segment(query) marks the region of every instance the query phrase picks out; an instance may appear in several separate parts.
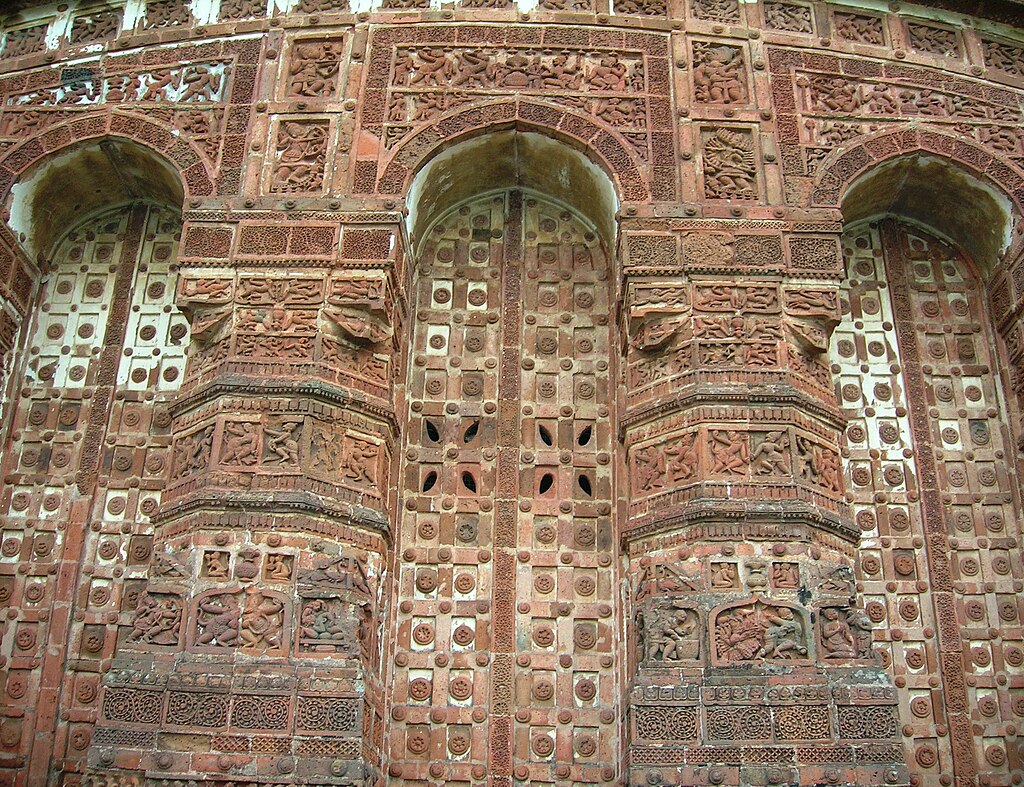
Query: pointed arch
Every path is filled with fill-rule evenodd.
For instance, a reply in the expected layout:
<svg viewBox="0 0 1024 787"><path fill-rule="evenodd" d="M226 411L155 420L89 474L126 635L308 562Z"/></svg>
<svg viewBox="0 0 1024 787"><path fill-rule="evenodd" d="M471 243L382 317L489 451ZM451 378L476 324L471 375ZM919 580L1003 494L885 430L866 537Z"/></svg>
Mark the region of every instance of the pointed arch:
<svg viewBox="0 0 1024 787"><path fill-rule="evenodd" d="M639 158L615 132L585 116L562 107L517 98L472 106L440 117L401 141L377 182L377 191L383 194L404 194L416 172L447 147L476 137L503 130L530 131L549 137L582 153L605 171L615 184L620 201L648 201L651 197L651 188Z"/></svg>
<svg viewBox="0 0 1024 787"><path fill-rule="evenodd" d="M1024 215L1024 172L975 142L924 128L885 131L837 149L826 159L815 180L811 196L812 206L840 208L847 223L889 212L931 226L944 226L946 235L969 252L982 267L992 269L1008 246L1013 228Z"/></svg>

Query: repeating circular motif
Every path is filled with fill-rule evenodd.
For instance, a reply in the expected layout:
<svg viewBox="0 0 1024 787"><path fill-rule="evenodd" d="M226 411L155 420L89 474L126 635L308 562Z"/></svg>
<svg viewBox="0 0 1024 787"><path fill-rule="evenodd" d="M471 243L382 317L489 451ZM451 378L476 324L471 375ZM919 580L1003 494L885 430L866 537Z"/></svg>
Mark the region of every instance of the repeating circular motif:
<svg viewBox="0 0 1024 787"><path fill-rule="evenodd" d="M971 648L971 657L973 662L980 667L987 667L991 662L991 654L987 648L979 647Z"/></svg>
<svg viewBox="0 0 1024 787"><path fill-rule="evenodd" d="M409 685L409 694L414 700L421 701L425 700L431 695L432 685L430 681L421 677L412 680Z"/></svg>
<svg viewBox="0 0 1024 787"><path fill-rule="evenodd" d="M463 732L456 731L449 736L448 743L448 749L452 754L459 755L466 753L470 747L471 739L469 735Z"/></svg>
<svg viewBox="0 0 1024 787"><path fill-rule="evenodd" d="M555 306L558 302L558 294L553 290L545 290L540 294L539 301L542 306L550 308Z"/></svg>
<svg viewBox="0 0 1024 787"><path fill-rule="evenodd" d="M994 572L1001 575L1006 575L1010 573L1011 569L1011 564L1009 558L1004 555L996 555L991 560L991 566Z"/></svg>
<svg viewBox="0 0 1024 787"><path fill-rule="evenodd" d="M999 603L998 612L1000 619L1006 622L1011 622L1017 618L1017 606L1015 602L1010 600L1004 600Z"/></svg>
<svg viewBox="0 0 1024 787"><path fill-rule="evenodd" d="M6 557L13 557L19 553L21 545L21 541L15 538L6 538L0 547L0 552Z"/></svg>
<svg viewBox="0 0 1024 787"><path fill-rule="evenodd" d="M968 618L974 621L979 621L985 618L985 607L982 601L978 599L969 599L964 606L965 613Z"/></svg>
<svg viewBox="0 0 1024 787"><path fill-rule="evenodd" d="M425 731L419 730L412 730L407 737L407 749L414 754L421 754L425 752L429 745L429 736Z"/></svg>
<svg viewBox="0 0 1024 787"><path fill-rule="evenodd" d="M995 469L991 467L986 467L979 468L978 473L978 481L984 486L993 486L997 483L998 479Z"/></svg>
<svg viewBox="0 0 1024 787"><path fill-rule="evenodd" d="M851 383L843 385L841 391L843 399L851 402L860 399L861 395L861 391L860 387Z"/></svg>
<svg viewBox="0 0 1024 787"><path fill-rule="evenodd" d="M557 535L557 531L555 527L546 524L538 527L535 532L537 540L542 543L550 543L554 541Z"/></svg>
<svg viewBox="0 0 1024 787"><path fill-rule="evenodd" d="M595 543L596 537L595 528L591 525L580 525L575 528L574 535L574 540L577 545L583 547L587 547L591 546Z"/></svg>
<svg viewBox="0 0 1024 787"><path fill-rule="evenodd" d="M946 354L946 348L944 342L936 340L928 343L927 347L928 353L933 359L938 360L945 358Z"/></svg>
<svg viewBox="0 0 1024 787"><path fill-rule="evenodd" d="M837 350L842 357L853 357L856 351L854 343L847 339L842 339L837 344Z"/></svg>
<svg viewBox="0 0 1024 787"><path fill-rule="evenodd" d="M472 521L461 521L456 528L456 534L458 539L465 543L474 541L477 537L478 527L477 523Z"/></svg>
<svg viewBox="0 0 1024 787"><path fill-rule="evenodd" d="M436 255L437 260L443 263L449 263L454 260L454 249L448 246L445 246L438 249Z"/></svg>
<svg viewBox="0 0 1024 787"><path fill-rule="evenodd" d="M964 388L964 395L969 401L976 402L982 398L982 392L980 388L974 385L969 385Z"/></svg>
<svg viewBox="0 0 1024 787"><path fill-rule="evenodd" d="M867 346L868 352L875 357L880 357L886 355L886 347L881 341L870 341Z"/></svg>
<svg viewBox="0 0 1024 787"><path fill-rule="evenodd" d="M896 466L887 466L883 472L883 476L887 484L894 486L902 484L904 479L902 469Z"/></svg>
<svg viewBox="0 0 1024 787"><path fill-rule="evenodd" d="M420 623L413 630L412 635L414 642L420 645L426 645L433 641L434 637L434 627L426 623Z"/></svg>
<svg viewBox="0 0 1024 787"><path fill-rule="evenodd" d="M437 587L438 581L437 574L433 571L425 570L417 573L415 583L418 590L423 593L432 593Z"/></svg>
<svg viewBox="0 0 1024 787"><path fill-rule="evenodd" d="M437 534L437 524L430 520L424 520L419 525L418 529L420 537L426 539L433 539Z"/></svg>
<svg viewBox="0 0 1024 787"><path fill-rule="evenodd" d="M959 433L955 428L947 427L941 431L941 436L943 441L948 444L953 444L959 441Z"/></svg>
<svg viewBox="0 0 1024 787"><path fill-rule="evenodd" d="M965 557L960 562L960 569L963 574L970 576L976 575L980 569L980 565L978 560L972 557Z"/></svg>
<svg viewBox="0 0 1024 787"><path fill-rule="evenodd" d="M961 468L953 467L948 470L947 475L947 479L951 485L959 488L964 486L967 481L967 476L965 471Z"/></svg>
<svg viewBox="0 0 1024 787"><path fill-rule="evenodd" d="M910 708L913 715L919 718L924 718L928 716L931 711L931 704L927 698L923 697L915 697L910 704Z"/></svg>
<svg viewBox="0 0 1024 787"><path fill-rule="evenodd" d="M951 385L947 383L937 383L933 388L936 398L940 401L945 402L949 402L953 400L954 393Z"/></svg>
<svg viewBox="0 0 1024 787"><path fill-rule="evenodd" d="M883 383L877 383L873 388L873 392L875 397L880 400L887 401L892 398L892 389L890 385Z"/></svg>
<svg viewBox="0 0 1024 787"><path fill-rule="evenodd" d="M871 472L868 467L858 466L853 469L851 476L854 483L859 486L865 486L871 483Z"/></svg>
<svg viewBox="0 0 1024 787"><path fill-rule="evenodd" d="M915 758L918 764L924 768L932 768L938 762L938 755L936 750L930 746L919 746L915 753Z"/></svg>
<svg viewBox="0 0 1024 787"><path fill-rule="evenodd" d="M449 692L452 697L459 701L463 701L472 696L473 690L473 683L469 678L462 676L458 676L449 681Z"/></svg>
<svg viewBox="0 0 1024 787"><path fill-rule="evenodd" d="M555 635L553 628L547 624L538 626L534 629L533 636L534 642L540 647L545 648L549 647L554 643Z"/></svg>
<svg viewBox="0 0 1024 787"><path fill-rule="evenodd" d="M453 631L453 641L458 645L464 647L469 645L475 640L475 631L469 626L465 624L461 624Z"/></svg>
<svg viewBox="0 0 1024 787"><path fill-rule="evenodd" d="M553 381L545 380L538 384L538 393L542 398L549 399L553 397L557 390L556 385Z"/></svg>
<svg viewBox="0 0 1024 787"><path fill-rule="evenodd" d="M455 579L454 586L461 593L469 593L475 587L475 579L471 574L465 573L460 573Z"/></svg>
<svg viewBox="0 0 1024 787"><path fill-rule="evenodd" d="M1002 531L1004 524L1003 516L998 512L989 512L985 518L986 529L997 532Z"/></svg>
<svg viewBox="0 0 1024 787"><path fill-rule="evenodd" d="M913 669L919 669L923 667L925 663L925 659L924 652L919 649L910 649L905 652L905 659L908 666Z"/></svg>
<svg viewBox="0 0 1024 787"><path fill-rule="evenodd" d="M532 738L531 747L534 753L540 757L549 757L554 750L554 742L550 736L546 735L536 735Z"/></svg>
<svg viewBox="0 0 1024 787"><path fill-rule="evenodd" d="M875 623L879 623L885 619L886 609L879 601L871 601L866 605L865 610L870 620L871 620Z"/></svg>
<svg viewBox="0 0 1024 787"><path fill-rule="evenodd" d="M151 325L143 325L139 331L139 337L144 341L149 341L155 338L156 334L156 328Z"/></svg>
<svg viewBox="0 0 1024 787"><path fill-rule="evenodd" d="M479 352L483 347L483 342L480 336L472 335L467 337L464 344L466 350L470 352Z"/></svg>
<svg viewBox="0 0 1024 787"><path fill-rule="evenodd" d="M585 757L593 756L597 751L598 746L597 741L592 735L581 735L576 742L576 750L579 755Z"/></svg>
<svg viewBox="0 0 1024 787"><path fill-rule="evenodd" d="M894 559L894 568L896 572L902 576L911 576L915 570L915 564L914 560L910 555L904 554L899 554Z"/></svg>
<svg viewBox="0 0 1024 787"><path fill-rule="evenodd" d="M911 621L916 620L919 614L919 607L917 603L910 599L903 599L899 604L899 613L902 618L907 621Z"/></svg>
<svg viewBox="0 0 1024 787"><path fill-rule="evenodd" d="M540 679L534 682L533 689L533 696L540 701L546 701L551 699L554 695L555 687L551 680L544 679Z"/></svg>
<svg viewBox="0 0 1024 787"><path fill-rule="evenodd" d="M597 687L593 680L587 678L583 678L575 683L574 692L579 699L585 701L591 701L596 695L597 691Z"/></svg>
<svg viewBox="0 0 1024 787"><path fill-rule="evenodd" d="M977 704L979 712L986 717L993 717L998 711L998 703L995 697L989 695L978 697Z"/></svg>
<svg viewBox="0 0 1024 787"><path fill-rule="evenodd" d="M467 294L467 299L470 304L476 306L480 306L486 303L487 299L487 293L486 289L477 288L469 290Z"/></svg>
<svg viewBox="0 0 1024 787"><path fill-rule="evenodd" d="M894 424L886 422L879 425L879 436L882 441L889 444L893 444L899 442L900 436L899 428Z"/></svg>
<svg viewBox="0 0 1024 787"><path fill-rule="evenodd" d="M868 555L863 558L861 562L862 568L867 575L876 575L881 569L881 564L878 558L873 555Z"/></svg>
<svg viewBox="0 0 1024 787"><path fill-rule="evenodd" d="M876 523L874 515L869 511L859 511L856 516L856 523L861 530L866 532L874 529Z"/></svg>
<svg viewBox="0 0 1024 787"><path fill-rule="evenodd" d="M588 400L592 398L596 391L595 386L589 382L580 382L576 387L576 397L583 400Z"/></svg>
<svg viewBox="0 0 1024 787"><path fill-rule="evenodd" d="M444 336L440 334L435 334L430 337L428 344L432 348L438 350L444 348L447 342Z"/></svg>
<svg viewBox="0 0 1024 787"><path fill-rule="evenodd" d="M431 379L426 383L425 388L428 394L433 395L439 395L444 389L444 385L442 381L438 379Z"/></svg>
<svg viewBox="0 0 1024 787"><path fill-rule="evenodd" d="M30 629L24 628L17 631L15 638L15 645L21 650L29 650L34 648L37 640L35 632Z"/></svg>
<svg viewBox="0 0 1024 787"><path fill-rule="evenodd" d="M485 246L476 246L470 250L470 259L476 263L483 263L487 261L489 256L489 249Z"/></svg>
<svg viewBox="0 0 1024 787"><path fill-rule="evenodd" d="M440 304L448 303L451 299L451 293L448 289L440 288L433 292L433 301Z"/></svg>
<svg viewBox="0 0 1024 787"><path fill-rule="evenodd" d="M999 767L1005 764L1006 760L1006 752L1002 747L995 745L990 745L985 750L985 757L989 764L995 767Z"/></svg>
<svg viewBox="0 0 1024 787"><path fill-rule="evenodd" d="M103 280L93 279L88 281L85 287L85 293L88 298L98 298L104 293L104 284Z"/></svg>
<svg viewBox="0 0 1024 787"><path fill-rule="evenodd" d="M591 649L597 644L597 635L595 627L591 624L577 624L574 629L574 640L576 645L582 649Z"/></svg>
<svg viewBox="0 0 1024 787"><path fill-rule="evenodd" d="M576 306L582 309L589 309L593 307L595 302L594 297L591 293L584 291L576 294L575 301Z"/></svg>
<svg viewBox="0 0 1024 787"><path fill-rule="evenodd" d="M1004 646L1003 653L1004 661L1011 666L1016 667L1020 667L1024 662L1024 650L1016 646Z"/></svg>
<svg viewBox="0 0 1024 787"><path fill-rule="evenodd" d="M539 593L544 594L551 593L555 586L555 580L553 576L549 574L539 574L534 581L534 587Z"/></svg>
<svg viewBox="0 0 1024 787"><path fill-rule="evenodd" d="M544 354L553 354L558 348L558 342L556 338L552 336L541 336L537 342L537 347L538 351Z"/></svg>
<svg viewBox="0 0 1024 787"><path fill-rule="evenodd" d="M470 377L463 380L463 390L466 395L471 396L478 396L482 391L482 383L478 378Z"/></svg>
<svg viewBox="0 0 1024 787"><path fill-rule="evenodd" d="M575 582L575 589L578 594L584 596L590 596L596 591L596 583L594 579L589 576L584 575L577 578Z"/></svg>

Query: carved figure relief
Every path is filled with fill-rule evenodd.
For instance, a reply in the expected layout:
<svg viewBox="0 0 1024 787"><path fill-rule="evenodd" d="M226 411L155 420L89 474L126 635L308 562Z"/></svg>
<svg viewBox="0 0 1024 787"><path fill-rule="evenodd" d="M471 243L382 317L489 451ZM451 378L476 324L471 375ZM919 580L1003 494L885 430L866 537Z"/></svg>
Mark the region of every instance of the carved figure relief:
<svg viewBox="0 0 1024 787"><path fill-rule="evenodd" d="M810 651L805 620L802 613L791 607L774 603L756 597L752 602L726 607L713 614L713 650L716 661L721 664L740 662L773 661L799 661L809 658Z"/></svg>

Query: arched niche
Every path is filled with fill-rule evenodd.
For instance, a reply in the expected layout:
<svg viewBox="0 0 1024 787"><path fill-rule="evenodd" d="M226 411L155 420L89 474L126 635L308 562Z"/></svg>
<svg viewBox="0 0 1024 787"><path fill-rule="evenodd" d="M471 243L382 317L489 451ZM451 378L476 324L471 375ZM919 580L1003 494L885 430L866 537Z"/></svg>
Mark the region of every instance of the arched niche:
<svg viewBox="0 0 1024 787"><path fill-rule="evenodd" d="M450 148L428 161L414 176L407 197L409 208L408 229L413 249L417 249L424 234L437 218L455 206L483 193L516 188L528 189L547 196L574 209L594 225L606 249L614 250L616 234L615 216L619 202L613 182L607 173L578 151L538 133L506 130L467 140Z"/></svg>
<svg viewBox="0 0 1024 787"><path fill-rule="evenodd" d="M918 153L898 157L874 166L851 183L843 198L841 208L847 227L871 218L888 215L901 217L940 233L966 251L984 275L993 270L1009 243L1015 218L1013 204L1005 195L948 160L932 155Z"/></svg>
<svg viewBox="0 0 1024 787"><path fill-rule="evenodd" d="M86 217L112 207L138 202L148 202L180 211L184 198L184 188L178 171L161 156L138 144L124 139L109 137L72 148L44 161L28 172L13 186L8 197L9 225L17 234L30 258L49 256L57 243L70 228L78 224Z"/></svg>

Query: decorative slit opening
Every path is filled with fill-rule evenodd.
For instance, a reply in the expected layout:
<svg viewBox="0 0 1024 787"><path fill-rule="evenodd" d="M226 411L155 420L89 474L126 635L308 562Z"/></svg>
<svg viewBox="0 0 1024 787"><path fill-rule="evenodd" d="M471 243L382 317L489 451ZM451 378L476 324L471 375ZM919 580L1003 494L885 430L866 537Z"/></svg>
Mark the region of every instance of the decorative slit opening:
<svg viewBox="0 0 1024 787"><path fill-rule="evenodd" d="M424 420L424 426L427 439L431 442L436 443L440 442L440 433L436 425L431 420Z"/></svg>
<svg viewBox="0 0 1024 787"><path fill-rule="evenodd" d="M437 472L431 471L426 476L423 481L422 490L424 492L428 492L434 487L437 481Z"/></svg>
<svg viewBox="0 0 1024 787"><path fill-rule="evenodd" d="M539 435L542 442L548 446L553 446L553 438L550 431L543 425L539 425Z"/></svg>
<svg viewBox="0 0 1024 787"><path fill-rule="evenodd" d="M593 432L592 425L588 425L582 429L577 439L578 445L583 446L587 445L591 440Z"/></svg>
<svg viewBox="0 0 1024 787"><path fill-rule="evenodd" d="M538 489L539 494L543 495L553 488L554 482L554 478L552 473L545 473L541 478Z"/></svg>
<svg viewBox="0 0 1024 787"><path fill-rule="evenodd" d="M579 488L589 497L593 497L593 491L591 481L587 475L582 474L578 477L577 481Z"/></svg>
<svg viewBox="0 0 1024 787"><path fill-rule="evenodd" d="M464 471L461 476L462 482L466 489L473 493L477 493L477 483L472 473L468 471Z"/></svg>
<svg viewBox="0 0 1024 787"><path fill-rule="evenodd" d="M480 421L475 419L466 429L463 436L464 443L469 443L479 434Z"/></svg>

